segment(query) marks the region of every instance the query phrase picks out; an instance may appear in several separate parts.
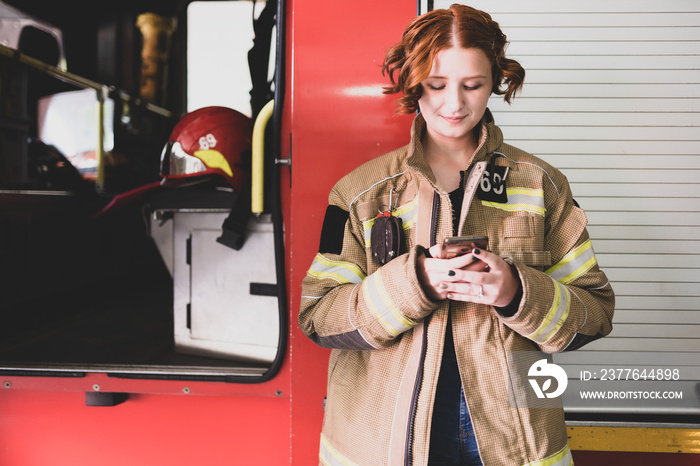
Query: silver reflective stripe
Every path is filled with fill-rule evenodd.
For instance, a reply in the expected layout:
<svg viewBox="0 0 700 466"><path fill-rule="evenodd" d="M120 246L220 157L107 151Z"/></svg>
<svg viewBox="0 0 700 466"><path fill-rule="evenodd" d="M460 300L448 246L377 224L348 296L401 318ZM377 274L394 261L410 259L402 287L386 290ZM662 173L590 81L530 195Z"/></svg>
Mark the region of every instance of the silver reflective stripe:
<svg viewBox="0 0 700 466"><path fill-rule="evenodd" d="M547 458L527 463L522 466L569 466L574 465L570 449L567 443L564 448L553 455Z"/></svg>
<svg viewBox="0 0 700 466"><path fill-rule="evenodd" d="M338 451L334 449L323 435L321 435L319 458L322 464L332 466L358 466L358 465L341 455Z"/></svg>
<svg viewBox="0 0 700 466"><path fill-rule="evenodd" d="M561 261L547 270L546 273L559 282L565 284L572 282L590 270L597 262L592 246L591 240L587 240L582 244L572 250L563 257Z"/></svg>
<svg viewBox="0 0 700 466"><path fill-rule="evenodd" d="M352 283L356 284L361 283L365 276L361 269L351 262L343 261L336 261L328 259L319 253L316 256L308 272L308 274L318 279L331 279L341 284Z"/></svg>
<svg viewBox="0 0 700 466"><path fill-rule="evenodd" d="M364 299L373 315L380 323L384 329L392 335L396 336L414 327L416 323L401 312L392 300L384 288L381 276L381 268L365 279L362 285L364 295Z"/></svg>
<svg viewBox="0 0 700 466"><path fill-rule="evenodd" d="M162 158L167 157L169 162L167 169L168 173L161 173L164 175L180 175L200 173L206 171L207 169L206 165L198 158L186 153L179 142L174 142L171 147L169 153L163 153ZM161 167L166 167L162 163Z"/></svg>
<svg viewBox="0 0 700 466"><path fill-rule="evenodd" d="M562 325L568 316L571 298L569 290L563 285L558 282L554 281L555 289L554 298L550 309L545 318L536 331L526 337L540 344L547 342Z"/></svg>

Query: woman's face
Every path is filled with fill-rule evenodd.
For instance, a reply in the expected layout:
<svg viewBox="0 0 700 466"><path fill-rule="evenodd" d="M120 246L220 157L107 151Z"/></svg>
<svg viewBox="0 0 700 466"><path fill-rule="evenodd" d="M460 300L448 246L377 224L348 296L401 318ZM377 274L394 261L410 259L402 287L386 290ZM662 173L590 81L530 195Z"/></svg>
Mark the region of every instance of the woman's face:
<svg viewBox="0 0 700 466"><path fill-rule="evenodd" d="M483 117L492 88L491 65L485 54L478 48L453 47L441 51L435 56L429 76L422 82L423 92L419 102L420 110L426 122L428 134L437 142L454 143L467 138Z"/></svg>

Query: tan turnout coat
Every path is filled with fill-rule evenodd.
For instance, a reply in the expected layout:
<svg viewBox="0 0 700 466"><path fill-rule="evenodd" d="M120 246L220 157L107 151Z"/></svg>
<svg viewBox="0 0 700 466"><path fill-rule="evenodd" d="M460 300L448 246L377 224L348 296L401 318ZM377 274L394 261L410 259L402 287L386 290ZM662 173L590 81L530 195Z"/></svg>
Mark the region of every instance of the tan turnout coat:
<svg viewBox="0 0 700 466"><path fill-rule="evenodd" d="M333 348L329 361L327 399L320 448L320 464L369 466L374 465L427 465L432 412L450 307L458 365L481 457L485 465L559 466L572 464L560 401L555 399L556 407L535 407L514 401L517 391L528 389L527 373L512 366L513 355L520 352L551 353L574 349L611 332L615 296L606 276L599 268L586 229L586 214L574 204L566 177L546 162L505 143L488 109L482 123L480 145L466 171L498 154L496 165L510 167L506 177L507 203L496 203L467 197L461 213L460 234L489 236L489 249L516 267L524 290L519 310L511 317L504 317L492 307L470 303L430 300L422 290L416 274L416 258L424 249L454 233L449 195L441 189L423 155L420 139L426 125L420 114L414 119L410 144L368 162L341 179L331 191L319 250L303 282L299 322L304 333L321 346ZM370 232L375 216L390 205L403 222L404 252L380 268L371 255Z"/></svg>

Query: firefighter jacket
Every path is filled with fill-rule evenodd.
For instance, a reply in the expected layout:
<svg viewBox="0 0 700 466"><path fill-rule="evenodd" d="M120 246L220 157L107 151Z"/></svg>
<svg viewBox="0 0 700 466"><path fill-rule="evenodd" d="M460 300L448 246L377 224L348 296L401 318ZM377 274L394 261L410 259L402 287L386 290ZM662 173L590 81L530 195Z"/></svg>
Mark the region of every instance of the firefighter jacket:
<svg viewBox="0 0 700 466"><path fill-rule="evenodd" d="M333 349L329 360L327 396L320 446L321 465L426 465L428 456L432 412L449 311L451 315L458 366L483 465L556 466L572 464L560 398L548 399L555 407L532 405L517 391L532 390L527 371L513 362L519 354L535 355L535 361L551 353L574 349L611 332L615 296L606 276L599 269L586 227L586 215L575 203L565 176L547 163L503 142L502 133L487 110L481 125L480 144L468 168L485 166L505 175L505 183L494 188L496 179L485 174L478 181L483 195L490 188L507 190L505 201L481 200L482 194L465 200L461 212L460 235L488 235L491 249L516 268L524 291L517 312L508 318L490 306L446 300L436 302L425 296L416 274L417 255L454 232L449 194L439 187L423 153L420 141L426 125L420 114L413 121L410 144L365 163L340 180L332 189L321 235L320 248L303 282L299 321L302 331L320 346ZM371 254L370 231L378 213L388 209L402 220L404 242L402 254L380 267Z"/></svg>

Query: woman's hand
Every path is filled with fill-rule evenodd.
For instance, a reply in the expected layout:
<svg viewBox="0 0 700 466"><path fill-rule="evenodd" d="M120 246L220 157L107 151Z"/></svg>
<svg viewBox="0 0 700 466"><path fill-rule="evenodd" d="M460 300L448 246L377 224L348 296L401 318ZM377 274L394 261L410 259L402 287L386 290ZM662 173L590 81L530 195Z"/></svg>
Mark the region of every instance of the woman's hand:
<svg viewBox="0 0 700 466"><path fill-rule="evenodd" d="M440 259L441 246L435 245L428 250L433 258L419 257L418 262L418 277L427 295L432 299L436 300L449 299L457 301L465 301L501 307L505 307L512 301L519 287L519 279L509 264L495 254L487 251L476 249L470 254L449 259Z"/></svg>

